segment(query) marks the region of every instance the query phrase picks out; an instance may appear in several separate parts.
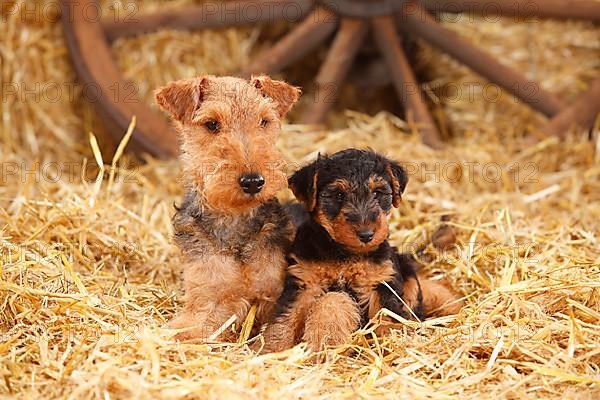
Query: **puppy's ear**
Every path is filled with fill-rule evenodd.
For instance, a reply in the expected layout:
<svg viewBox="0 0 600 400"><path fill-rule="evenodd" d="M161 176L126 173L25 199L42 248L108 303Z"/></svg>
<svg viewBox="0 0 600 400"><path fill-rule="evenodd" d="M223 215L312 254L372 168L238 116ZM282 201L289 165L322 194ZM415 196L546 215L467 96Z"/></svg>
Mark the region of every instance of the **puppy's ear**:
<svg viewBox="0 0 600 400"><path fill-rule="evenodd" d="M197 77L197 78L175 81L168 84L160 88L155 91L155 99L158 105L169 114L171 118L184 124L191 123L194 115L202 102L208 81L208 77Z"/></svg>
<svg viewBox="0 0 600 400"><path fill-rule="evenodd" d="M310 164L295 172L288 180L288 184L298 201L302 203L309 212L312 212L316 207L318 191L317 188L317 184L319 173L318 165L320 160L317 161Z"/></svg>
<svg viewBox="0 0 600 400"><path fill-rule="evenodd" d="M283 117L292 107L298 100L301 93L300 88L291 85L283 81L273 80L267 76L259 76L257 77L252 77L251 82L263 95L269 97L277 103L277 110L280 117Z"/></svg>
<svg viewBox="0 0 600 400"><path fill-rule="evenodd" d="M386 170L390 178L392 189L392 203L394 207L398 207L401 201L401 195L404 191L408 181L408 177L404 168L394 161L388 160Z"/></svg>

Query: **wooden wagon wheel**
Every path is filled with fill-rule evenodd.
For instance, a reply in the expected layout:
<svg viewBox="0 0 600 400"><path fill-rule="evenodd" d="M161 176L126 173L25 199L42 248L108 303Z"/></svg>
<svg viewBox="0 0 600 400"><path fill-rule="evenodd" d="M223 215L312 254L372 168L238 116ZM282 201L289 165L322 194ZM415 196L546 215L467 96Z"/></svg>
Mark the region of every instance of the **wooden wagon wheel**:
<svg viewBox="0 0 600 400"><path fill-rule="evenodd" d="M175 134L163 116L153 111L146 105L129 97L128 82L122 77L110 52L110 42L116 38L150 32L164 27L189 30L228 27L283 20L300 22L273 46L257 57L241 73L242 77L254 73L277 73L304 56L336 32L328 54L316 78L317 88L328 92L329 96L318 96L305 117L306 122L322 122L332 102L369 30L373 32L376 44L384 59L397 92L407 111L421 127L420 132L425 143L436 148L442 146L439 133L427 108L415 77L401 45L402 37L398 32L414 34L437 47L550 118L544 130L547 134L562 135L572 125L590 126L600 109L600 79L595 80L588 91L580 96L571 106L566 106L557 96L545 91L516 71L505 66L436 22L431 12L468 12L529 17L570 18L600 21L600 3L590 0L484 0L476 2L465 0L243 0L199 5L135 17L136 21L94 17L102 14L96 0L61 0L63 24L67 43L74 66L83 84L97 90L96 105L114 134L119 136L125 131L132 116L136 114L138 123L131 142L135 151L146 152L159 157L171 157L177 153ZM535 85L536 91L525 90Z"/></svg>

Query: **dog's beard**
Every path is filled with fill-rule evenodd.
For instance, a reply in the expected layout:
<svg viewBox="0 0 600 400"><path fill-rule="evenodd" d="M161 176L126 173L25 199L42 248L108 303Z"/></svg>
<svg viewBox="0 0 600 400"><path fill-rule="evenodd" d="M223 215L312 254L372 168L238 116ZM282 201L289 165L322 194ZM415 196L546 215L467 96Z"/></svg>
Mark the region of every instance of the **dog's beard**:
<svg viewBox="0 0 600 400"><path fill-rule="evenodd" d="M287 178L285 172L286 164L280 152L275 149L273 141L261 138L256 138L248 146L237 140L230 140L207 144L200 141L187 141L182 148L182 159L186 176L191 176L204 206L226 213L244 213L275 197L277 192L287 186ZM266 181L260 192L253 194L245 193L240 185L240 177L250 173L260 174Z"/></svg>
<svg viewBox="0 0 600 400"><path fill-rule="evenodd" d="M239 184L239 180L240 172L228 167L226 164L213 173L204 176L201 183L199 193L205 205L212 209L229 213L242 213L247 212L274 198L277 192L286 186L286 176L282 169L271 169L263 173L259 172L265 179L265 183L261 191L255 194L251 194L245 193Z"/></svg>
<svg viewBox="0 0 600 400"><path fill-rule="evenodd" d="M328 233L331 238L337 243L343 246L353 253L367 253L375 249L388 238L389 230L389 226L386 214L380 214L373 228L374 236L370 242L366 243L361 242L357 235L355 227L344 218L341 214L333 220L329 220L323 212L317 212L317 221Z"/></svg>

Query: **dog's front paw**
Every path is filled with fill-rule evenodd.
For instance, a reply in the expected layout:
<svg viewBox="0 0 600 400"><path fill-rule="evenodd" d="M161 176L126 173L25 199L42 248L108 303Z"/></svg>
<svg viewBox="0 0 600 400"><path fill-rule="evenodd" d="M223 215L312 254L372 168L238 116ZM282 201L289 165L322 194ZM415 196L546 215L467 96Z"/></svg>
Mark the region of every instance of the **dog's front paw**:
<svg viewBox="0 0 600 400"><path fill-rule="evenodd" d="M341 345L347 342L350 336L355 330L359 328L360 320L360 312L355 302L348 294L340 292L329 292L317 299L312 306L306 319L303 341L307 341L308 347L315 351L321 351L327 346L334 346Z"/></svg>
<svg viewBox="0 0 600 400"><path fill-rule="evenodd" d="M210 330L206 328L205 319L193 314L184 312L184 313L179 314L168 323L169 328L180 331L173 336L174 339L184 341L198 339L206 339L210 336L212 332L207 332Z"/></svg>

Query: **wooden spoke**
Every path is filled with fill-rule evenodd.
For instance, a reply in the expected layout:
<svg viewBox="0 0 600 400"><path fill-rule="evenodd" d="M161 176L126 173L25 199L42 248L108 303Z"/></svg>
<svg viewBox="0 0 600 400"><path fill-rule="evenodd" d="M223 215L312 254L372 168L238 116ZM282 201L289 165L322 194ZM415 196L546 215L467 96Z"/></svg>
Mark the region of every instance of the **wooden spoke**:
<svg viewBox="0 0 600 400"><path fill-rule="evenodd" d="M338 17L332 12L322 7L318 7L301 23L269 49L258 55L254 61L242 72L241 76L249 76L253 74L260 73L270 74L278 72L287 66L296 61L306 54L329 36L336 29L338 22Z"/></svg>
<svg viewBox="0 0 600 400"><path fill-rule="evenodd" d="M398 36L394 22L393 17L389 16L378 17L373 20L373 28L377 44L383 55L392 77L393 82L397 92L406 109L407 114L413 113L416 121L423 125L419 130L422 137L423 142L434 148L440 148L442 145L439 132L429 112L422 96L421 90L407 59Z"/></svg>
<svg viewBox="0 0 600 400"><path fill-rule="evenodd" d="M316 78L317 88L314 101L303 119L307 123L322 123L327 113L337 99L340 88L355 57L363 42L368 27L368 23L362 20L350 19L342 19L339 30L335 38L324 62Z"/></svg>
<svg viewBox="0 0 600 400"><path fill-rule="evenodd" d="M94 22L85 17L85 7L95 6L93 0L80 0L74 3L69 0L61 0L62 18L66 40L72 62L84 88L84 96L91 100L105 121L108 130L118 142L124 135L133 116L137 116L137 125L131 140L132 147L139 152L145 152L160 157L171 157L177 154L177 143L175 132L163 116L153 111L137 97L137 91L134 84L123 79L113 58L99 22Z"/></svg>
<svg viewBox="0 0 600 400"><path fill-rule="evenodd" d="M512 69L500 63L486 53L476 48L453 32L439 25L427 11L415 2L411 1L410 8L417 12L409 12L409 6L401 11L399 18L399 25L402 30L416 34L471 68L476 72L490 80L528 104L535 109L550 117L558 113L565 105L554 95L544 90L536 83L529 80Z"/></svg>
<svg viewBox="0 0 600 400"><path fill-rule="evenodd" d="M502 15L516 18L525 19L537 17L545 18L566 19L579 19L595 21L600 21L600 3L592 0L480 0L476 1L468 0L420 0L420 3L431 12L449 12L453 13L470 12L487 15Z"/></svg>
<svg viewBox="0 0 600 400"><path fill-rule="evenodd" d="M579 96L574 102L552 118L542 130L546 134L564 137L570 128L576 125L582 127L591 127L600 112L600 78L592 82L589 90Z"/></svg>
<svg viewBox="0 0 600 400"><path fill-rule="evenodd" d="M119 18L105 17L102 21L102 26L108 40L112 41L120 37L126 37L154 31L161 28L189 30L208 28L217 28L247 25L265 22L274 22L279 20L294 21L300 20L306 16L312 8L313 0L239 0L226 2L209 2L194 6L190 6L179 9L169 10L148 14L138 14L133 12L129 15L124 11Z"/></svg>

